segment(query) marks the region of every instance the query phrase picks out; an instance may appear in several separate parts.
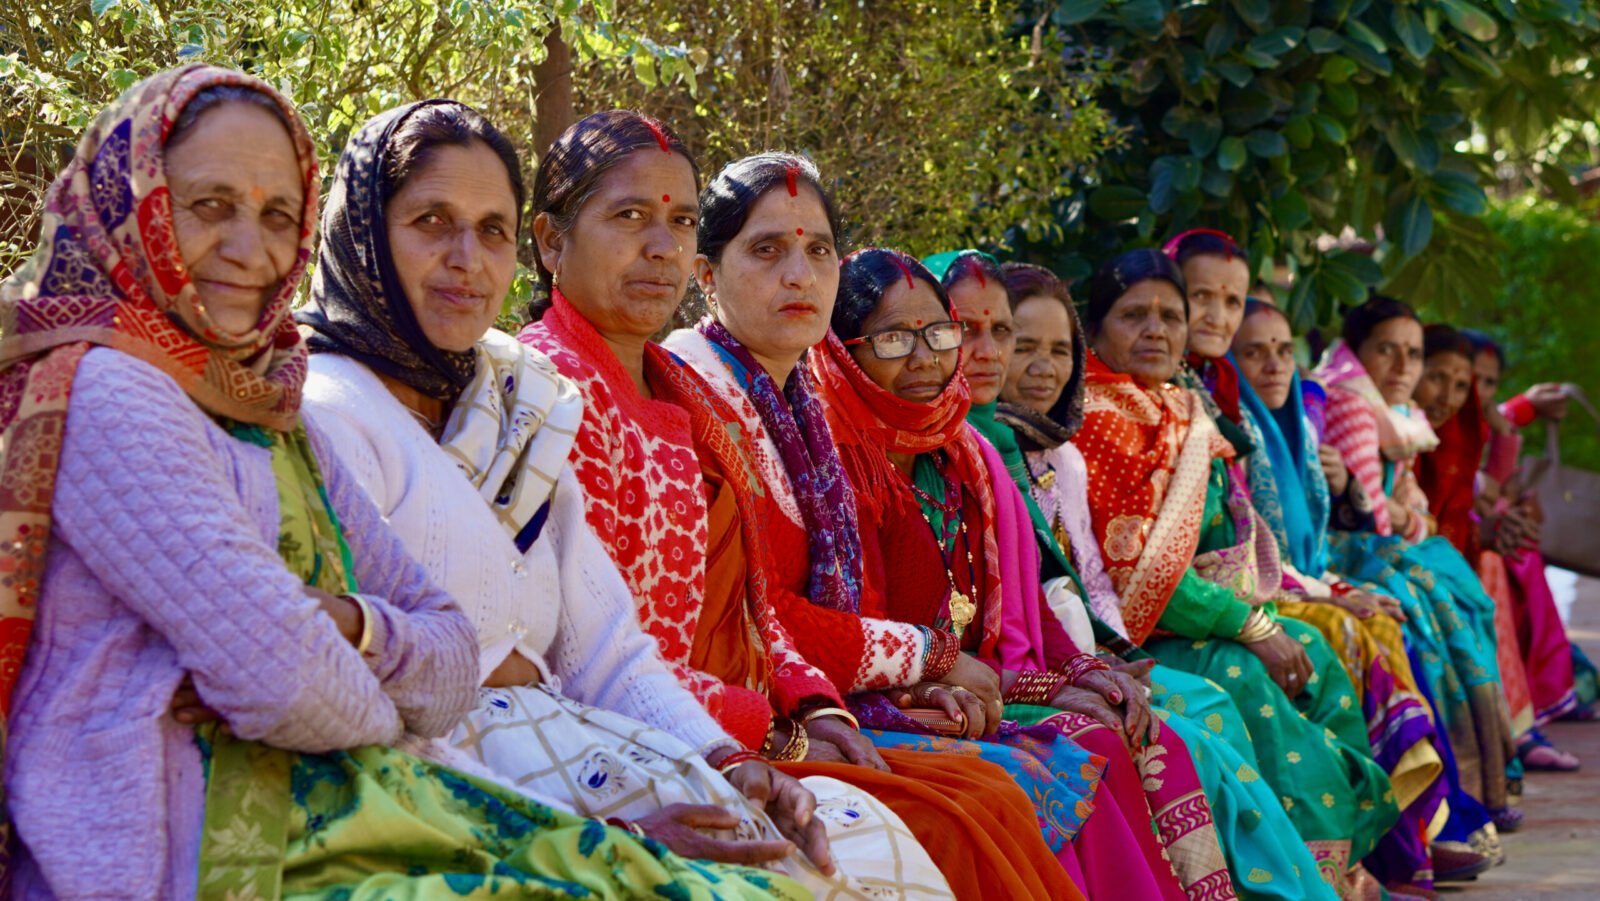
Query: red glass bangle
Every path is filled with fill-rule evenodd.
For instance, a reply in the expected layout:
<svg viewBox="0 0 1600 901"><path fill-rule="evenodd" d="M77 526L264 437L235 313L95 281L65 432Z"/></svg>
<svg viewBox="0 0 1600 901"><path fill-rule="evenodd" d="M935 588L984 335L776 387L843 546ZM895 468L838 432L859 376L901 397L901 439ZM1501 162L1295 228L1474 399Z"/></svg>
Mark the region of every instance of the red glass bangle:
<svg viewBox="0 0 1600 901"><path fill-rule="evenodd" d="M1080 654L1065 661L1060 668L1060 672L1066 679L1068 685L1075 685L1090 672L1099 671L1107 671L1111 668L1096 656L1089 654Z"/></svg>
<svg viewBox="0 0 1600 901"><path fill-rule="evenodd" d="M741 749L728 754L717 766L718 773L726 776L730 771L744 763L763 759L760 754L749 750Z"/></svg>
<svg viewBox="0 0 1600 901"><path fill-rule="evenodd" d="M923 670L923 681L937 681L951 672L959 659L960 649L959 641L953 634L937 629L930 629L926 632L928 639L929 650Z"/></svg>

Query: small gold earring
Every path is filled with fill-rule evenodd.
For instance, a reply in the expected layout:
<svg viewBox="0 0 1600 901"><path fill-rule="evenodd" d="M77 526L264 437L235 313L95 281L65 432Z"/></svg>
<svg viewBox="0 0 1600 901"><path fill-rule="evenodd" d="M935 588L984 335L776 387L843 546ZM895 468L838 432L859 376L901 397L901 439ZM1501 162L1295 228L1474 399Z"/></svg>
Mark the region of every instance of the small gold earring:
<svg viewBox="0 0 1600 901"><path fill-rule="evenodd" d="M559 270L552 273L552 286L558 286L560 281L560 274Z"/></svg>

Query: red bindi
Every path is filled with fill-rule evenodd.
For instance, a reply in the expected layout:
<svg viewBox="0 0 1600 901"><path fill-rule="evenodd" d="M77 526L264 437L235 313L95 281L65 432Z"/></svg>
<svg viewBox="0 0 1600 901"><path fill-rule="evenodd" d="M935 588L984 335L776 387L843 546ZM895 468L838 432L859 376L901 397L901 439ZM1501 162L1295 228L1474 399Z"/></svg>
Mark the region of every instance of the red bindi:
<svg viewBox="0 0 1600 901"><path fill-rule="evenodd" d="M802 235L804 234L803 229L804 228L797 228L796 231L797 236Z"/></svg>
<svg viewBox="0 0 1600 901"><path fill-rule="evenodd" d="M670 202L670 195L666 194L662 194L662 203L666 203Z"/></svg>
<svg viewBox="0 0 1600 901"><path fill-rule="evenodd" d="M922 320L918 319L915 324L919 326L923 325L922 324Z"/></svg>

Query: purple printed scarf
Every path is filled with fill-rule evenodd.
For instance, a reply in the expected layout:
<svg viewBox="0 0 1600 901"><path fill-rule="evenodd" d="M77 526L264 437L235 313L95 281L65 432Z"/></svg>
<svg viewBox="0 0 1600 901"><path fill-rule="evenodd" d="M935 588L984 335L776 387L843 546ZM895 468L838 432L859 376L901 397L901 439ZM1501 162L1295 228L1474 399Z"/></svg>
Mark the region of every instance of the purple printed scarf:
<svg viewBox="0 0 1600 901"><path fill-rule="evenodd" d="M724 359L753 402L787 472L809 538L811 554L810 601L824 608L859 613L862 579L862 559L854 496L827 425L822 406L804 369L798 366L781 392L772 377L718 321L708 316L696 328Z"/></svg>

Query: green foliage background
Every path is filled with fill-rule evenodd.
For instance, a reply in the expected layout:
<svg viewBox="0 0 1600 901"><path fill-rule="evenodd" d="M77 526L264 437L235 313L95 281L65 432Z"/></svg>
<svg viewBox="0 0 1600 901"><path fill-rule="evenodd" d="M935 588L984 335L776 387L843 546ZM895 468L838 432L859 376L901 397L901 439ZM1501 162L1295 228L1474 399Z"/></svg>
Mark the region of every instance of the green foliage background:
<svg viewBox="0 0 1600 901"><path fill-rule="evenodd" d="M1600 281L1600 228L1589 209L1579 209L1524 194L1512 200L1492 203L1485 224L1503 244L1491 261L1504 275L1504 284L1488 303L1438 303L1424 311L1427 315L1487 331L1500 343L1507 357L1501 400L1537 381L1573 382L1582 386L1590 398L1600 403L1600 370L1595 367L1596 350L1600 348L1600 313L1595 300ZM1574 403L1560 429L1562 461L1600 472L1600 428ZM1525 451L1541 453L1545 443L1542 423L1525 431Z"/></svg>

